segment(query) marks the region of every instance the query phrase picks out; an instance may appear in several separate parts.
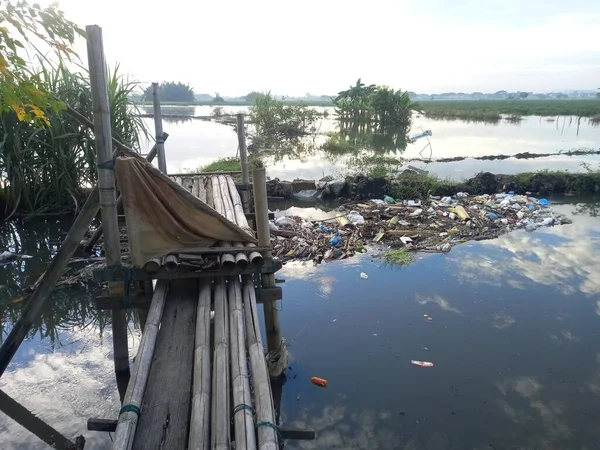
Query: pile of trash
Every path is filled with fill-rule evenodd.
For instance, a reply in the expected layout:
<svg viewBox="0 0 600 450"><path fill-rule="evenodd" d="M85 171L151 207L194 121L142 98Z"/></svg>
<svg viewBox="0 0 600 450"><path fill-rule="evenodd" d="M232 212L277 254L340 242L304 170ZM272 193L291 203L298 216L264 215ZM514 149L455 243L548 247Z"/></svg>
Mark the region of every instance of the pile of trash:
<svg viewBox="0 0 600 450"><path fill-rule="evenodd" d="M548 200L535 198L527 195L516 195L512 192L490 195L471 196L463 191L452 197L431 197L426 200L396 200L388 196L364 202L353 202L340 206L336 217L320 221L306 220L295 217L280 217L271 223L271 238L274 254L285 262L291 260L312 260L317 264L325 260L346 258L365 251L365 245L384 245L388 248L399 248L427 252L448 252L455 245L472 240L492 239L516 229L532 231L538 228L571 223L570 219L553 211Z"/></svg>

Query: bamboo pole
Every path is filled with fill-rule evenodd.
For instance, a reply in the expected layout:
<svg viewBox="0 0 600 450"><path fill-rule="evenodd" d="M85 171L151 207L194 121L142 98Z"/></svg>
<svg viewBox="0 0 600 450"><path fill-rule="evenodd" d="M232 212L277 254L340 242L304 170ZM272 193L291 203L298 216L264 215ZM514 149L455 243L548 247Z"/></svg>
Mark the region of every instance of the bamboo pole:
<svg viewBox="0 0 600 450"><path fill-rule="evenodd" d="M235 221L240 227L240 228L250 230L247 218L240 202L236 201L239 197L234 180L230 177L226 177L229 191L233 205ZM245 265L242 257L238 259L238 255L236 255L236 265L242 269L246 267L249 259L251 264L259 268L264 265L264 258L258 251L251 251L249 255L245 260ZM248 248L257 246L253 243L249 243L244 246ZM233 247L239 247L235 243Z"/></svg>
<svg viewBox="0 0 600 450"><path fill-rule="evenodd" d="M225 196L221 189L221 184L217 175L211 178L212 192L212 201L214 205L214 208L218 213L227 218L231 217L231 213L228 214L226 208L224 201ZM220 261L221 267L228 270L232 270L235 266L235 256L232 254L226 253L221 256ZM231 243L220 241L218 246L225 247L231 247Z"/></svg>
<svg viewBox="0 0 600 450"><path fill-rule="evenodd" d="M89 252L97 242L103 233L103 227L102 222L96 229L89 240L87 242L84 248L84 252ZM146 156L146 160L151 163L156 156L156 145L154 145L150 151ZM121 195L119 195L117 201L117 209L121 208L123 200ZM168 139L169 133L163 133L164 141Z"/></svg>
<svg viewBox="0 0 600 450"><path fill-rule="evenodd" d="M123 404L127 406L132 405L137 408L141 408L153 358L158 333L169 285L168 280L159 280L156 285L152 300L133 369L133 373L124 398ZM135 411L125 411L120 414L112 450L128 450L132 448L139 416Z"/></svg>
<svg viewBox="0 0 600 450"><path fill-rule="evenodd" d="M119 234L116 201L115 175L113 170L103 165L109 163L113 156L112 145L112 134L106 76L106 68L103 45L102 30L98 25L91 25L86 27L89 71L94 118L95 142L96 146L100 208L102 220L105 230L105 243L106 263L107 267L117 267L121 265ZM115 370L118 378L129 379L129 366L127 332L127 326L124 310L112 310L113 324L113 342ZM119 296L124 294L123 283L109 283L109 295Z"/></svg>
<svg viewBox="0 0 600 450"><path fill-rule="evenodd" d="M249 184L249 176L248 159L246 141L246 137L244 119L244 114L240 112L237 116L237 127L238 143L240 155L242 178L242 183L247 187ZM243 211L249 212L249 194L246 188L241 194L243 205Z"/></svg>
<svg viewBox="0 0 600 450"><path fill-rule="evenodd" d="M192 401L188 450L208 450L210 446L210 419L211 395L210 326L211 304L211 285L208 279L200 280L199 298L197 312L195 340L194 365Z"/></svg>
<svg viewBox="0 0 600 450"><path fill-rule="evenodd" d="M164 263L165 271L169 273L176 273L179 267L179 259L176 255L170 254L164 258Z"/></svg>
<svg viewBox="0 0 600 450"><path fill-rule="evenodd" d="M153 274L157 273L160 269L161 265L161 259L159 258L152 258L145 263L143 267L144 271L149 274Z"/></svg>
<svg viewBox="0 0 600 450"><path fill-rule="evenodd" d="M243 296L249 357L251 366L256 408L256 423L262 425L257 428L258 450L278 450L276 430L267 424L276 425L272 396L270 391L269 378L261 339L254 287L251 276L243 276Z"/></svg>
<svg viewBox="0 0 600 450"><path fill-rule="evenodd" d="M205 176L200 178L199 179L199 185L198 198L205 203L207 203L206 181L206 180Z"/></svg>
<svg viewBox="0 0 600 450"><path fill-rule="evenodd" d="M81 436L77 437L75 444L51 426L42 420L26 408L0 389L0 410L20 425L32 433L49 446L56 449L67 450L79 450L84 448L85 439ZM5 444L10 445L6 441Z"/></svg>
<svg viewBox="0 0 600 450"><path fill-rule="evenodd" d="M248 229L247 219L246 219L240 204L234 200L234 197L239 198L235 184L231 178L226 176L218 176L221 194L222 196L227 218L231 221L237 224L242 228ZM245 253L237 253L234 258L236 266L244 270L248 265L248 258ZM240 243L233 243L233 247L244 247L244 245ZM233 191L231 191L231 186L229 182L230 179L233 184ZM240 211L236 213L236 205ZM241 217L239 214L241 212Z"/></svg>
<svg viewBox="0 0 600 450"><path fill-rule="evenodd" d="M195 177L193 179L192 191L192 195L193 195L198 198L199 198L199 192L200 186L199 188L200 182L199 178Z"/></svg>
<svg viewBox="0 0 600 450"><path fill-rule="evenodd" d="M256 225L258 241L259 246L270 246L270 232L268 216L268 208L266 186L266 173L264 168L254 169L253 176L253 185ZM275 301L265 301L263 307L268 351L278 354L283 354L282 349L283 344L281 335L278 312ZM264 274L262 277L262 286L266 288L275 286L274 274ZM263 255L265 259L271 259L271 250L263 251ZM282 371L286 365L281 365Z"/></svg>
<svg viewBox="0 0 600 450"><path fill-rule="evenodd" d="M214 310L214 346L212 383L211 450L231 450L230 433L230 402L229 391L230 387L229 380L229 350L228 346L229 336L229 329L228 325L229 319L225 282L223 277L217 277L215 281Z"/></svg>
<svg viewBox="0 0 600 450"><path fill-rule="evenodd" d="M233 400L235 444L236 450L256 450L256 441L252 412L248 407L252 407L252 400L248 376L244 322L244 313L242 303L242 291L239 277L228 277L228 292L230 327L230 339L232 394Z"/></svg>
<svg viewBox="0 0 600 450"><path fill-rule="evenodd" d="M157 153L158 164L159 170L165 174L167 173L166 160L164 145L163 135L162 120L160 99L158 89L158 83L152 83L153 103L153 107Z"/></svg>

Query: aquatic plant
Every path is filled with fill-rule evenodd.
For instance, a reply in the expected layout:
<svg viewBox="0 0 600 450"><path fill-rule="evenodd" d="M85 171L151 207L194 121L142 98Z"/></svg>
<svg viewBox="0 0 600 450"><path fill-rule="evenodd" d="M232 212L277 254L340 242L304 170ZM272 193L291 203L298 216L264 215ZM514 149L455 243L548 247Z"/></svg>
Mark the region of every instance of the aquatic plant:
<svg viewBox="0 0 600 450"><path fill-rule="evenodd" d="M397 249L389 250L385 253L385 259L386 263L395 265L400 266L407 266L412 262L414 258L413 254L405 248L401 248Z"/></svg>

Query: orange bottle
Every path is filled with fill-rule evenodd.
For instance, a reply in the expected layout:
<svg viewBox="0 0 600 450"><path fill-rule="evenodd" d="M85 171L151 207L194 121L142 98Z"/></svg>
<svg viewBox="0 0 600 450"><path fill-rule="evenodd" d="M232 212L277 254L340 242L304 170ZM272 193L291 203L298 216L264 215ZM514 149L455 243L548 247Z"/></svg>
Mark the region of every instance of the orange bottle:
<svg viewBox="0 0 600 450"><path fill-rule="evenodd" d="M312 383L318 386L326 388L328 384L328 380L324 379L317 377L312 377L311 380Z"/></svg>

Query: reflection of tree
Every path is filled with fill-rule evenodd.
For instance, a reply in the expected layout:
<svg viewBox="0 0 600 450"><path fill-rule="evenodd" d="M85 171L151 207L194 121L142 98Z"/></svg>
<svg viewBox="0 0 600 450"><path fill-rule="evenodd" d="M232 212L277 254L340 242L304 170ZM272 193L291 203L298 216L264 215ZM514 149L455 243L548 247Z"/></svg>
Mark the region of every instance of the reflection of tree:
<svg viewBox="0 0 600 450"><path fill-rule="evenodd" d="M571 211L573 215L581 214L588 215L591 217L598 217L600 210L600 202L589 202L585 203L579 203L575 205L575 210Z"/></svg>
<svg viewBox="0 0 600 450"><path fill-rule="evenodd" d="M70 225L70 221L66 220L57 224L52 221L20 223L9 223L0 228L0 249L31 256L30 259L18 259L0 268L0 342L20 316L24 303L23 298L27 295L26 288L32 285L44 271ZM105 325L110 322L110 311L97 311L92 299L100 293L100 288L89 285L78 285L56 290L47 305L41 317L34 325L30 333L31 337L37 334L42 338L50 338L51 345L58 344L57 338L60 330L69 329L75 326L85 327L91 324L98 325L101 333ZM80 269L71 264L69 269L73 274Z"/></svg>

